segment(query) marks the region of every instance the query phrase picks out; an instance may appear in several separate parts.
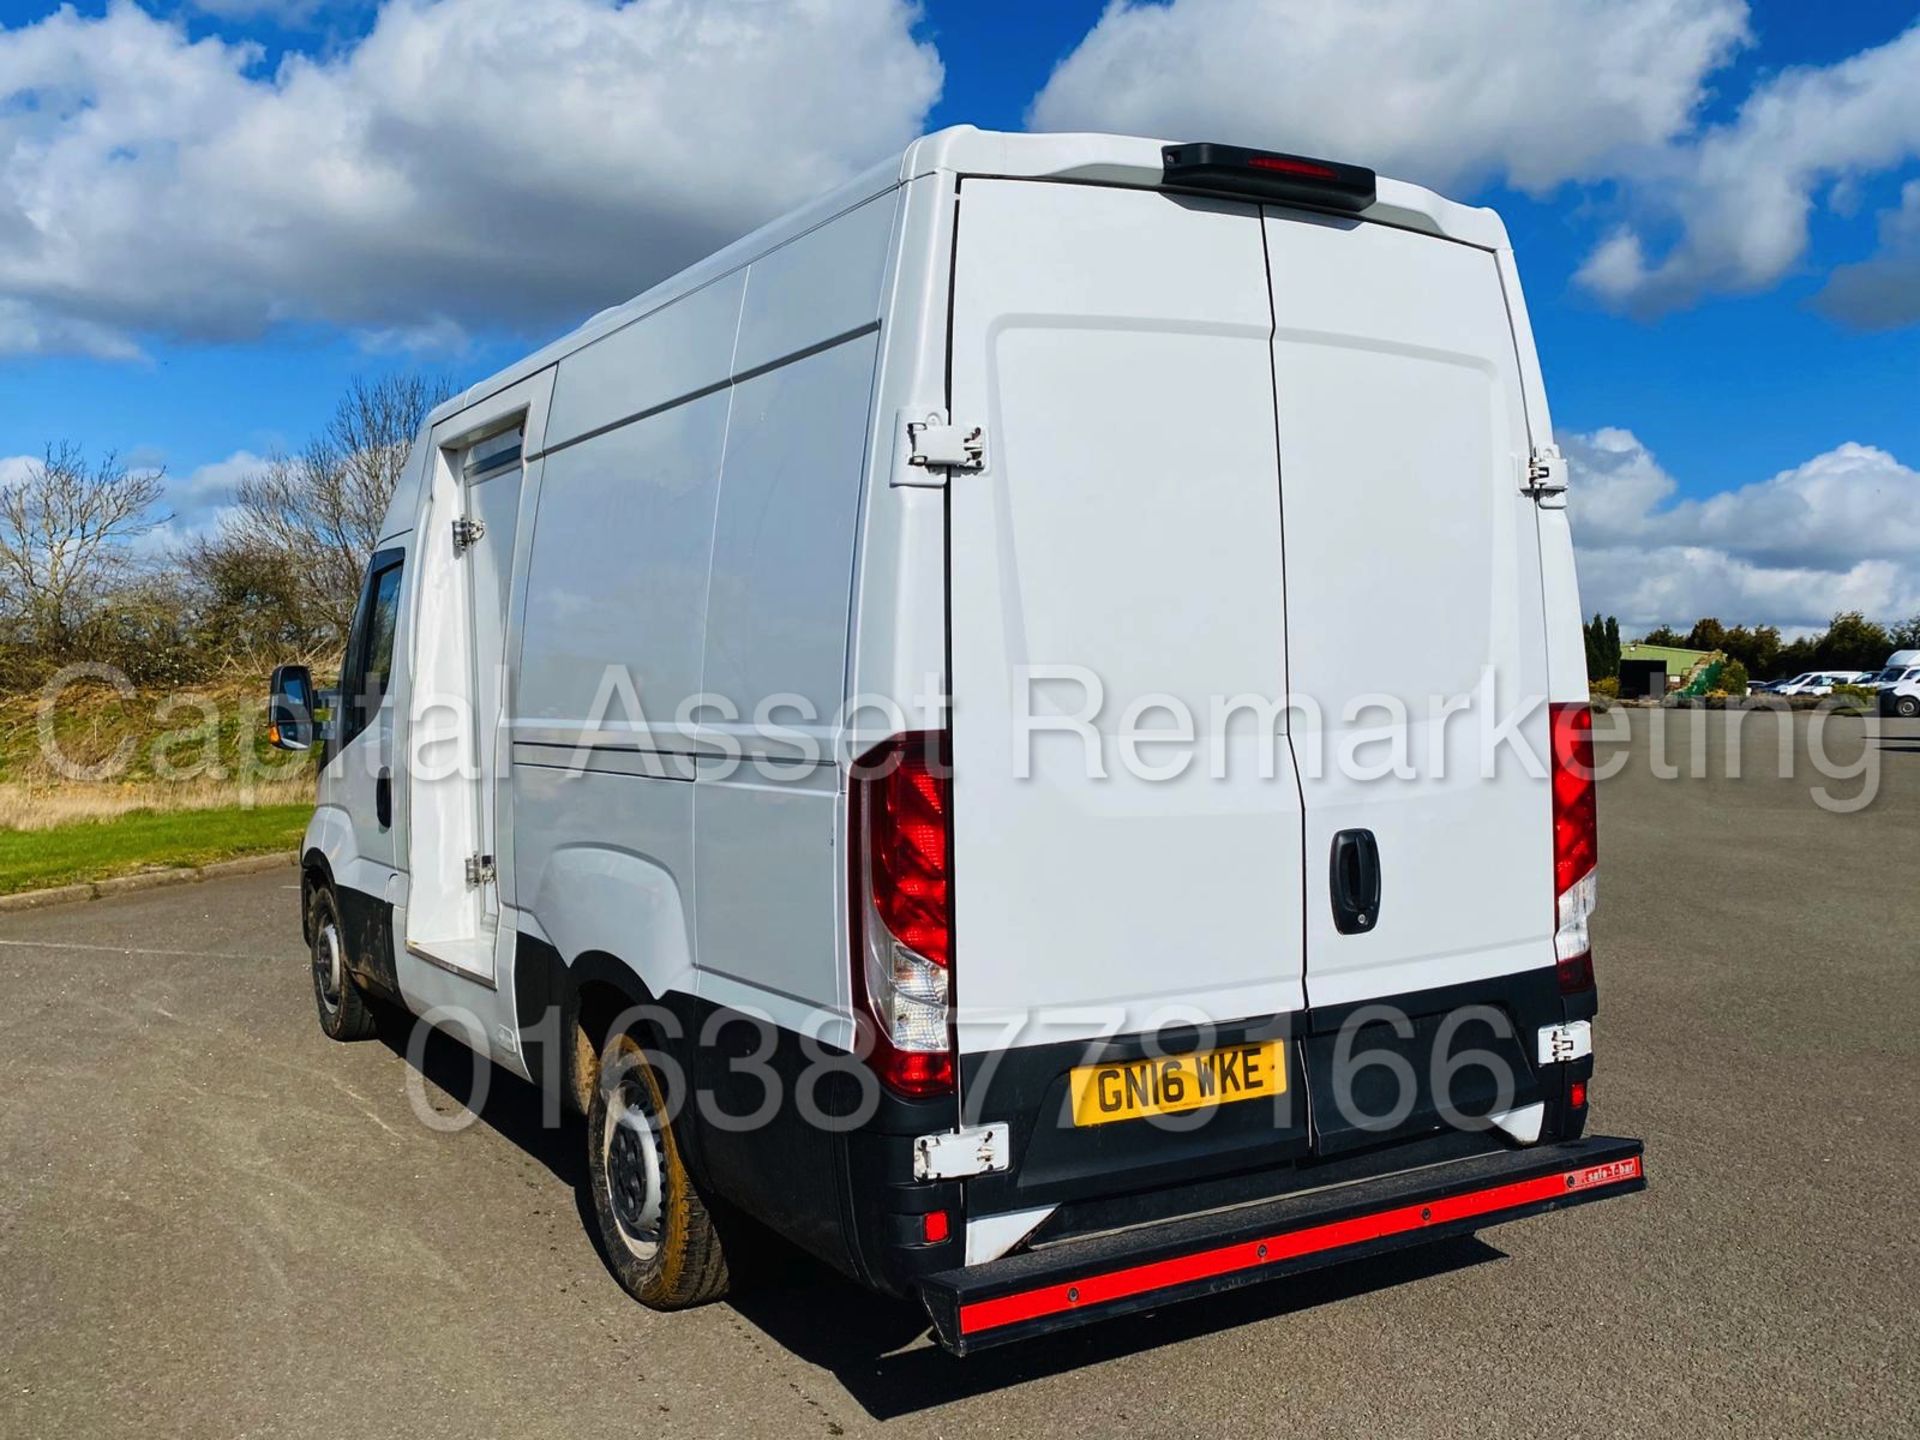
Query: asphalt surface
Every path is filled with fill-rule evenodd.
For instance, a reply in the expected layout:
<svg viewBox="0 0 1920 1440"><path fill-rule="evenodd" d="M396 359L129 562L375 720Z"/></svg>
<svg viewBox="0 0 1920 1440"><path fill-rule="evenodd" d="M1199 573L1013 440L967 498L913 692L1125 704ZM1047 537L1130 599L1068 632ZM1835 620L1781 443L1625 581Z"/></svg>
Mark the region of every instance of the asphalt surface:
<svg viewBox="0 0 1920 1440"><path fill-rule="evenodd" d="M0 1435L649 1435L1108 1435L1809 1434L1920 1433L1920 1260L1914 1236L1920 1149L1920 727L1834 722L1826 745L1837 765L1873 761L1872 802L1847 815L1819 808L1811 787L1857 799L1867 779L1824 780L1808 763L1805 720L1794 722L1795 778L1773 779L1779 720L1750 716L1743 779L1727 780L1723 719L1643 715L1623 773L1604 784L1595 1129L1647 1139L1650 1191L1431 1249L1108 1324L962 1363L928 1348L912 1309L876 1299L800 1263L748 1298L678 1315L649 1314L618 1290L582 1229L578 1130L545 1131L531 1090L497 1074L477 1117L465 1106L464 1051L434 1046L418 1071L390 1044L333 1045L315 1027L289 871L0 917ZM415 1117L410 1083L444 1123L472 1122L442 1134Z"/></svg>

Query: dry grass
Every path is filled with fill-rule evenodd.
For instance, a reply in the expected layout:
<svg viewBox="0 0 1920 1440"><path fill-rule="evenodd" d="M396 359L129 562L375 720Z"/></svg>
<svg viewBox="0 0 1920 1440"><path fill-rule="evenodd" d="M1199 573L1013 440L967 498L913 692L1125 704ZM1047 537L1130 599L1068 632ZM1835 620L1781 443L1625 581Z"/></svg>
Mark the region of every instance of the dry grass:
<svg viewBox="0 0 1920 1440"><path fill-rule="evenodd" d="M0 830L44 830L73 823L110 819L136 811L161 813L232 808L249 809L311 802L314 778L304 771L288 778L263 782L243 782L200 779L168 783L91 784L65 781L0 783Z"/></svg>

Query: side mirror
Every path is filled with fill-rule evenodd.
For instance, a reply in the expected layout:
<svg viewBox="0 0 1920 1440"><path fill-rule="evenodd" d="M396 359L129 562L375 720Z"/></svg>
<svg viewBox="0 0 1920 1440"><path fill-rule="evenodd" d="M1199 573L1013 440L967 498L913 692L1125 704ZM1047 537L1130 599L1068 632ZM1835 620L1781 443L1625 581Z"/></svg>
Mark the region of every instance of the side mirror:
<svg viewBox="0 0 1920 1440"><path fill-rule="evenodd" d="M314 737L314 688L309 667L302 665L281 665L272 672L268 713L268 741L276 748L288 751L303 751L311 747Z"/></svg>

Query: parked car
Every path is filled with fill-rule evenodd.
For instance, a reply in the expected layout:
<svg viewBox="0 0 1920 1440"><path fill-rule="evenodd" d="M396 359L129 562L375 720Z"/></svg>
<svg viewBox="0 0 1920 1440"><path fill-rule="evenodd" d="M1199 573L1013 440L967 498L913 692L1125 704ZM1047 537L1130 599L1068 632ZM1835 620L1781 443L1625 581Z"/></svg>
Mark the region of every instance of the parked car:
<svg viewBox="0 0 1920 1440"><path fill-rule="evenodd" d="M1791 696L1796 695L1823 696L1830 695L1836 686L1857 684L1866 677L1863 672L1851 671L1829 671L1825 672L1810 672L1775 687L1774 693Z"/></svg>
<svg viewBox="0 0 1920 1440"><path fill-rule="evenodd" d="M1588 933L1598 863L1590 721L1564 477L1508 237L1499 218L1356 166L1242 149L1098 135L1006 135L945 130L440 406L419 439L369 562L300 865L303 919L321 1028L337 1040L371 1035L374 996L439 1019L483 1054L583 1112L591 1219L616 1278L644 1304L670 1310L724 1295L745 1215L870 1286L923 1302L940 1343L958 1353L1642 1188L1641 1142L1585 1135L1596 995ZM1489 694L1546 696L1514 723L1543 766L1460 764L1423 789L1295 764L1294 745L1334 756L1376 732L1359 695L1453 691L1490 672ZM1311 721L1287 708L1224 738L1233 763L1161 784L1116 762L1135 699L1313 696ZM272 688L276 743L308 743L311 676L287 667ZM1076 724L1071 678L1028 713L1023 672L1066 665L1103 687ZM1551 1316L1571 1277L1537 1267L1514 1286L1514 1316ZM507 1236L473 1236L473 1258L512 1265ZM1420 613L1418 643L1379 647Z"/></svg>
<svg viewBox="0 0 1920 1440"><path fill-rule="evenodd" d="M1769 682L1766 688L1769 693L1785 695L1803 693L1803 688L1816 684L1821 679L1821 672L1803 672L1798 675Z"/></svg>

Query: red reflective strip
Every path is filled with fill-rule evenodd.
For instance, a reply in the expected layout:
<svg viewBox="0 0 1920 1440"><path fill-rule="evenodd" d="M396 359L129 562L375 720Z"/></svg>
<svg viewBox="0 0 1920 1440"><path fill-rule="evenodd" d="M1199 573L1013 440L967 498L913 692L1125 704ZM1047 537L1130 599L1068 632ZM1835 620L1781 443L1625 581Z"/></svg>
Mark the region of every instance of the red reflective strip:
<svg viewBox="0 0 1920 1440"><path fill-rule="evenodd" d="M1608 1164L1567 1171L1275 1235L961 1306L960 1332L968 1334L1100 1304L1148 1292L1476 1216L1545 1199L1638 1178L1642 1172L1642 1160L1637 1156Z"/></svg>

